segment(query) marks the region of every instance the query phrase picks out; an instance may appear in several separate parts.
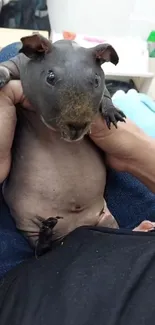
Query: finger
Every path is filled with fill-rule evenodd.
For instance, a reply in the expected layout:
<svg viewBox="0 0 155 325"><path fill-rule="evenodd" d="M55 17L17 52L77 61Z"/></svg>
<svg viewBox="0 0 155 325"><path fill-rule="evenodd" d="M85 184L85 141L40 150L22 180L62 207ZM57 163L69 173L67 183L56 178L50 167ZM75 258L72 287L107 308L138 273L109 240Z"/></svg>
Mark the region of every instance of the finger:
<svg viewBox="0 0 155 325"><path fill-rule="evenodd" d="M31 108L31 106L27 99L26 99L24 94L23 91L22 85L20 80L12 80L1 89L0 93L1 97L2 95L5 96L6 100L8 100L9 101L11 105L15 105L21 103L24 107L29 108Z"/></svg>
<svg viewBox="0 0 155 325"><path fill-rule="evenodd" d="M17 105L16 104L23 100L23 93L22 86L20 81L12 80L14 81L11 81L6 85L1 90L0 94L3 95L9 99L13 105Z"/></svg>

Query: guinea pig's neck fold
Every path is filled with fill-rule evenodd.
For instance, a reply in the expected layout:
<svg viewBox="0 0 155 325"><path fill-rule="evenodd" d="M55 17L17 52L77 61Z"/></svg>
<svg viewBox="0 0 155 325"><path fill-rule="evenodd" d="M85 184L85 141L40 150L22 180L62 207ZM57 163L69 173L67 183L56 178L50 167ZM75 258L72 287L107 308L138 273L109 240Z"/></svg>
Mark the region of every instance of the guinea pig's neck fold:
<svg viewBox="0 0 155 325"><path fill-rule="evenodd" d="M38 139L48 141L52 140L52 139L56 132L54 130L50 129L45 125L41 119L39 114L37 112L24 109L19 110L21 111L18 110L17 115L17 119L20 119L20 125L21 123L23 128L27 129L27 131L33 133Z"/></svg>
<svg viewBox="0 0 155 325"><path fill-rule="evenodd" d="M46 122L43 116L40 116L40 118L43 123L48 129L53 131L56 132L58 131L52 127L48 124Z"/></svg>

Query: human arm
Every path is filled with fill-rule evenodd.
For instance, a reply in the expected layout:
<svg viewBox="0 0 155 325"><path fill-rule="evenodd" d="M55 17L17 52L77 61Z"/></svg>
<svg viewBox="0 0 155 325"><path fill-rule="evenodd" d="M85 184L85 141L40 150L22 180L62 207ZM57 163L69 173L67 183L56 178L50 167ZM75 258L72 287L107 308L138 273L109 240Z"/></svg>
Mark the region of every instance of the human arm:
<svg viewBox="0 0 155 325"><path fill-rule="evenodd" d="M155 193L155 140L147 135L138 127L132 122L128 118L125 123L118 123L118 129L115 129L112 125L110 131L106 126L105 121L99 117L98 117L92 125L92 127L90 136L94 143L106 152L107 159L107 163L113 168L120 171L128 172L136 177L153 192Z"/></svg>

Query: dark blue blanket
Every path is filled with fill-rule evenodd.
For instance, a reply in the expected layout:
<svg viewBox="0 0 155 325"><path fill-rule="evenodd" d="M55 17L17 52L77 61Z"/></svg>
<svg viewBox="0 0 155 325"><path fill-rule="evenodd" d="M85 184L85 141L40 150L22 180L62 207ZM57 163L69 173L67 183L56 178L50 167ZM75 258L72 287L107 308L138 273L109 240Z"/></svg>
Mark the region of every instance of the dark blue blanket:
<svg viewBox="0 0 155 325"><path fill-rule="evenodd" d="M126 173L118 173L109 169L108 174L106 192L106 199L110 210L116 218L120 226L120 227L131 228L137 225L141 221L145 219L150 219L155 221L155 195L150 192L146 187L133 177ZM0 278L9 270L34 254L24 237L17 231L8 209L2 201L0 204ZM16 55L20 47L20 43L14 43L3 49L0 53L0 62L7 60L11 57Z"/></svg>

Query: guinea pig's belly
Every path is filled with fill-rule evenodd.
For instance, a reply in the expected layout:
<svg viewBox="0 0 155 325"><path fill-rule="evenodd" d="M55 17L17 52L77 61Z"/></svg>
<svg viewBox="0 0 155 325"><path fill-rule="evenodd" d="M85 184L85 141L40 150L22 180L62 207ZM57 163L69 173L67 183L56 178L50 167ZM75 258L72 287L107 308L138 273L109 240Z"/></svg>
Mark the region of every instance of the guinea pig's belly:
<svg viewBox="0 0 155 325"><path fill-rule="evenodd" d="M32 235L39 232L40 222L40 217L44 219L57 216L61 217L55 227L55 237L62 237L77 227L83 225L96 225L99 221L101 212L104 208L104 201L103 197L106 179L106 172L103 160L97 148L87 139L76 143L67 143L62 140L41 144L37 140L32 138L28 145L22 145L22 138L17 150L9 178L4 189L4 197L11 210L13 216L19 229Z"/></svg>

